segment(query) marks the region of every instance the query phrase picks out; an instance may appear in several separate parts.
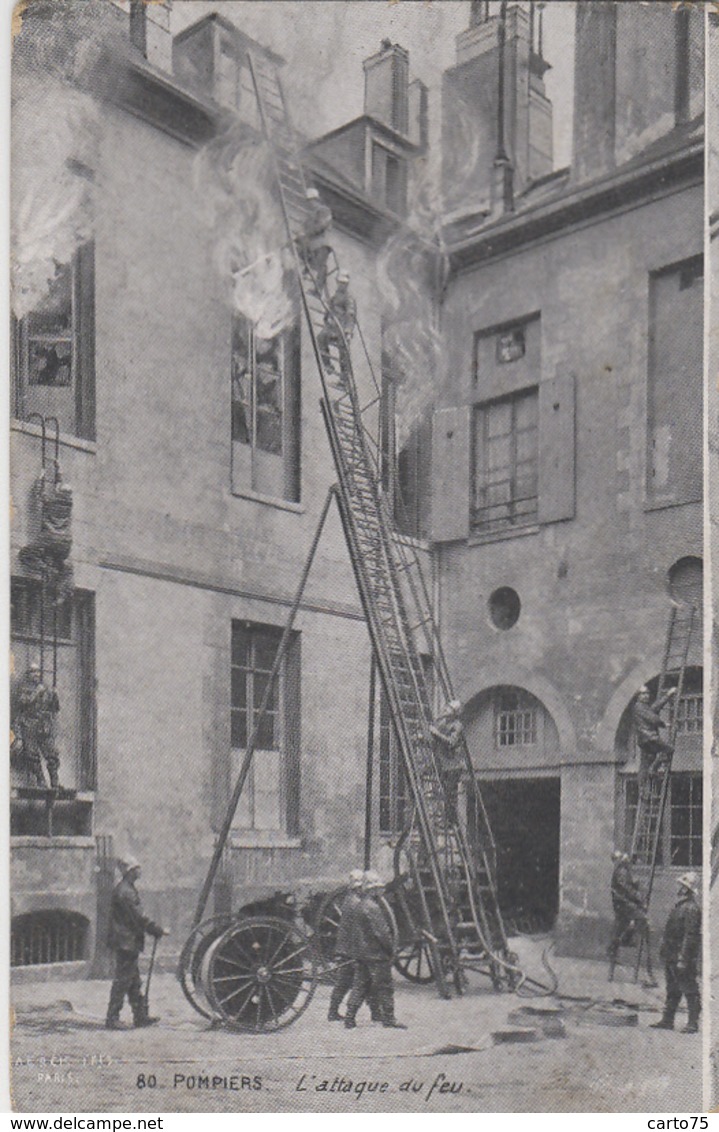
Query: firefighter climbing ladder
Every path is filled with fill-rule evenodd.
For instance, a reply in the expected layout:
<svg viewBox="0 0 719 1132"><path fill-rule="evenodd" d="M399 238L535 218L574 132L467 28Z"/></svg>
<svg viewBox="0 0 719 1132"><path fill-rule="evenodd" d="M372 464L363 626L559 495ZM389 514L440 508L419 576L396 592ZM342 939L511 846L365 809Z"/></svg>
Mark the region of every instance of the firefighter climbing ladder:
<svg viewBox="0 0 719 1132"><path fill-rule="evenodd" d="M50 584L46 564L29 570L39 578L39 613L38 635L40 678L43 682L46 675L48 646L51 651L52 690L56 691L58 676L58 639L59 635L57 587ZM59 473L59 420L55 417L45 417L38 413L32 413L27 417L28 423L37 423L40 429L42 482L44 486L51 464L56 480ZM20 796L35 796L39 794L44 795L45 807L46 831L48 838L53 836L54 803L59 789L45 789L41 787L19 787ZM50 607L50 625L48 625L48 607ZM66 796L72 792L63 790L62 794ZM48 451L53 453L51 458Z"/></svg>
<svg viewBox="0 0 719 1132"><path fill-rule="evenodd" d="M671 772L671 756L658 773L647 776L641 784L631 846L631 858L634 863L648 868L644 897L647 910L650 902L660 845L662 824ZM695 605L685 602L671 607L663 658L656 696L659 700L671 688L677 688L673 698L667 739L672 749L675 744L679 720L679 704L683 693L686 665L697 611ZM640 937L635 965L635 977L638 972L641 961L644 939Z"/></svg>
<svg viewBox="0 0 719 1132"><path fill-rule="evenodd" d="M419 897L423 932L440 994L450 994L450 982L461 992L463 967L477 969L489 974L496 986L519 975L508 950L494 879L494 843L464 738L463 755L477 802L473 845L459 821L448 816L431 730L432 716L430 692L414 634L419 631L434 665L434 674L444 699L453 699L449 674L432 613L431 601L416 555L393 535L393 522L381 485L379 446L365 426L349 355L349 346L300 250L308 209L305 177L276 69L263 59L251 57L250 62L263 131L272 151L284 217L297 264L301 297L323 390L321 407L338 476L336 497L380 675L390 711L413 804L412 821L398 848L397 864ZM321 352L317 336L334 321L339 342L341 378L337 376L327 347Z"/></svg>

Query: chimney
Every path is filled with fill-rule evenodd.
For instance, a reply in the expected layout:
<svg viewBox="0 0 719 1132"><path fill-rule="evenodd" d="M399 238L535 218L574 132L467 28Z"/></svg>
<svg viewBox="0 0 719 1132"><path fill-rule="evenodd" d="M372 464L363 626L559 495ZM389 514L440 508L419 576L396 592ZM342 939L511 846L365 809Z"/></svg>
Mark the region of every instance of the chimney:
<svg viewBox="0 0 719 1132"><path fill-rule="evenodd" d="M398 44L392 44L389 39L384 39L378 53L365 60L363 64L365 75L365 91L364 112L404 136L408 135L409 53Z"/></svg>
<svg viewBox="0 0 719 1132"><path fill-rule="evenodd" d="M172 42L170 27L171 0L130 0L130 40L153 66L170 73L172 72Z"/></svg>
<svg viewBox="0 0 719 1132"><path fill-rule="evenodd" d="M597 176L613 167L615 158L617 26L617 5L605 0L576 4L574 113L572 178L581 181Z"/></svg>
<svg viewBox="0 0 719 1132"><path fill-rule="evenodd" d="M534 4L528 12L517 4L502 4L498 14L491 14L486 4L471 5L469 27L456 37L457 64L445 72L443 79L442 118L444 198L448 212L458 216L511 209L515 195L520 194L529 182L545 175L553 170L552 107L544 88L544 75L549 66L542 57L537 32L542 20L535 19Z"/></svg>

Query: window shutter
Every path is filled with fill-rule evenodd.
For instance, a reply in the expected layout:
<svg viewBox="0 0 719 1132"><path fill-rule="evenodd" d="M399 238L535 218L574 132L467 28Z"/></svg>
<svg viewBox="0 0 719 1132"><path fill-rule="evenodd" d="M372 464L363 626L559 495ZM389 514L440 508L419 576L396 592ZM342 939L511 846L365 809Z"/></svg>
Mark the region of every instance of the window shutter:
<svg viewBox="0 0 719 1132"><path fill-rule="evenodd" d="M539 387L539 508L538 515L540 523L547 523L575 517L575 376L571 374L553 378L542 382Z"/></svg>
<svg viewBox="0 0 719 1132"><path fill-rule="evenodd" d="M78 371L76 386L76 414L78 435L89 440L95 440L95 248L92 242L80 247L77 254L77 281L76 288L77 322L76 326Z"/></svg>
<svg viewBox="0 0 719 1132"><path fill-rule="evenodd" d="M432 541L439 542L467 539L469 526L470 426L471 406L460 406L438 410L434 414L432 424L432 479L430 536Z"/></svg>
<svg viewBox="0 0 719 1132"><path fill-rule="evenodd" d="M290 639L285 658L283 715L284 719L284 791L286 832L290 836L298 836L300 832L300 782L301 736L300 726L301 714L301 638L299 633L295 632Z"/></svg>

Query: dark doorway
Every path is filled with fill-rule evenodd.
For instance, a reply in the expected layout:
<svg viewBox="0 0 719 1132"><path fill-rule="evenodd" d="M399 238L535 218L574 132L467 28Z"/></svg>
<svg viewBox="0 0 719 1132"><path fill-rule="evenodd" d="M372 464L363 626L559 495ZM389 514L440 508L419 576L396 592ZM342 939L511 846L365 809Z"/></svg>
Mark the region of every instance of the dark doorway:
<svg viewBox="0 0 719 1132"><path fill-rule="evenodd" d="M507 929L525 932L546 931L553 925L559 905L560 787L560 778L529 778L482 781L481 792L497 847L497 882L500 907L507 922Z"/></svg>

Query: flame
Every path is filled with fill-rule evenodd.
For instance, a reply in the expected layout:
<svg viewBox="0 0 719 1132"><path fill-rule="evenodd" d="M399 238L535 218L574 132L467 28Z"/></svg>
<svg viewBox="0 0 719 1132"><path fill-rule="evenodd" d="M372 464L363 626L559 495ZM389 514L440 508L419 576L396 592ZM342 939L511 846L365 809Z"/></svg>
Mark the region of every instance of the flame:
<svg viewBox="0 0 719 1132"><path fill-rule="evenodd" d="M93 168L101 123L96 103L83 88L103 51L120 41L120 29L103 0L34 0L22 9L22 20L17 22L13 50L11 226L12 233L11 298L13 312L20 319L42 303L60 267L70 263L79 245L93 234L92 182L76 173L77 163Z"/></svg>
<svg viewBox="0 0 719 1132"><path fill-rule="evenodd" d="M37 307L46 296L60 266L70 263L78 247L91 236L93 225L92 183L75 172L69 163L77 157L80 138L87 142L98 122L97 111L89 96L57 81L36 79L17 83L13 109L13 161L11 195L12 258L11 265L11 299L14 315L20 319Z"/></svg>
<svg viewBox="0 0 719 1132"><path fill-rule="evenodd" d="M260 338L271 338L291 323L296 312L293 255L289 245L278 193L271 151L267 143L249 136L243 123L233 122L223 133L203 147L195 162L195 187L201 198L205 219L214 236L214 259L218 272L228 284L230 300L235 309L251 322Z"/></svg>
<svg viewBox="0 0 719 1132"><path fill-rule="evenodd" d="M446 380L445 354L438 324L438 300L445 282L446 262L441 235L441 195L437 185L438 171L425 165L416 176L407 220L389 239L379 253L376 270L377 284L383 307L383 348L391 360L395 392L395 410L398 447L402 447L418 421L435 401Z"/></svg>

